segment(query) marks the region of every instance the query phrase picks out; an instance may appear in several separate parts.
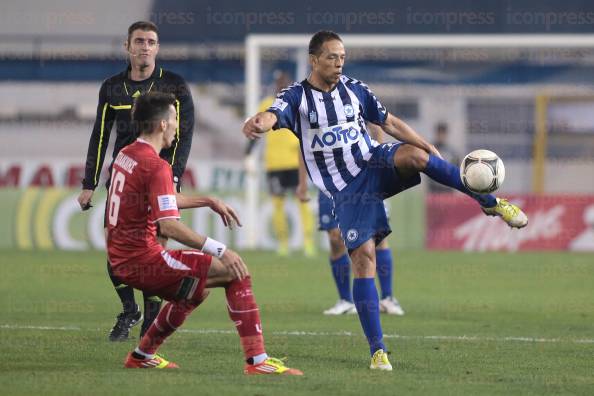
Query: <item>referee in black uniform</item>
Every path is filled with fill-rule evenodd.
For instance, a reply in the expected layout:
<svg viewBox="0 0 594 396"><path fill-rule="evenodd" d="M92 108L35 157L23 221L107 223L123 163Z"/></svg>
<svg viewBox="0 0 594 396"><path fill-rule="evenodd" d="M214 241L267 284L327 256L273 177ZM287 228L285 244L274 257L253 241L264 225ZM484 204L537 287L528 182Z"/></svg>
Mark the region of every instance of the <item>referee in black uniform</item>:
<svg viewBox="0 0 594 396"><path fill-rule="evenodd" d="M85 177L82 183L82 191L77 201L83 210L90 208L93 193L98 184L113 124L115 123L117 132L112 161L123 147L135 141L137 135L131 120L131 110L135 98L143 93L159 91L174 94L179 125L176 138L171 148L161 151L160 156L171 164L176 185L178 191L191 147L194 122L194 107L190 91L185 81L181 76L163 69L155 62L159 47L157 26L151 22L141 21L132 24L129 28L125 48L129 55L129 64L126 70L105 80L100 89L96 120L90 139L86 158ZM108 262L108 273L123 306L123 310L117 317L116 323L109 333L109 340L114 341L126 340L132 327L142 319L142 313L135 302L133 289L119 281L111 272L111 268ZM158 297L144 294L144 319L141 331L141 335L146 331L160 310L161 301ZM163 238L162 245L167 242Z"/></svg>

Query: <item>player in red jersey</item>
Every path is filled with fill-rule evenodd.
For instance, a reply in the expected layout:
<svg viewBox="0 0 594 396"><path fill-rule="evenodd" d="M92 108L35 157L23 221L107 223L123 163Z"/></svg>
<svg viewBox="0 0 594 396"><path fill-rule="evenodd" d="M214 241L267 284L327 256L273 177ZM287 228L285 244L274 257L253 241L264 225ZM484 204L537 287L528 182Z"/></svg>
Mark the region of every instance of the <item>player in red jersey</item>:
<svg viewBox="0 0 594 396"><path fill-rule="evenodd" d="M252 292L251 281L247 267L239 255L219 242L196 233L179 221L179 209L208 206L221 215L225 224L239 223L237 216L232 209L217 199L186 197L175 192L171 166L158 155L162 148L171 147L177 126L174 96L162 93L148 93L137 97L131 117L141 133L137 141L121 150L113 164L112 179L108 197L107 217L108 223L107 245L109 260L115 275L128 285L159 296L168 301L141 340L137 348L126 357L125 364L126 368L178 368L175 363L169 362L156 354L158 348L184 321L187 317L208 295L208 288L225 287L229 314L236 325L246 359L244 373L249 374L279 374L302 375L301 371L287 367L278 359L268 357L265 350L259 311ZM163 235L198 250L165 250L156 239L157 223Z"/></svg>

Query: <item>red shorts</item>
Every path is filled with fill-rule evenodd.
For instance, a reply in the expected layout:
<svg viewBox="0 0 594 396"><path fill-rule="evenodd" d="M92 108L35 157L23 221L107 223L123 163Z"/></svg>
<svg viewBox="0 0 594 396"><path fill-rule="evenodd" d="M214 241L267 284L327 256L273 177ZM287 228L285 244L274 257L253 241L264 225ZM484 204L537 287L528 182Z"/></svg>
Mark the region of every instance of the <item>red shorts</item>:
<svg viewBox="0 0 594 396"><path fill-rule="evenodd" d="M112 267L114 275L125 284L148 293L159 296L166 300L199 299L205 287L212 258L211 256L195 250L163 250L157 255L149 255Z"/></svg>

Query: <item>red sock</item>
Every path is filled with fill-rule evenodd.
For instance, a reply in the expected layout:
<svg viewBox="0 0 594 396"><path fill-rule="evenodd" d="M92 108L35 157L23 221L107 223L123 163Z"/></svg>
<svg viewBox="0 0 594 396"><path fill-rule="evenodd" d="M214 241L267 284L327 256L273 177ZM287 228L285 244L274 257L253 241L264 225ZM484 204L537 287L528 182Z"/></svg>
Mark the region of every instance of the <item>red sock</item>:
<svg viewBox="0 0 594 396"><path fill-rule="evenodd" d="M199 304L194 302L184 301L177 302L169 302L164 306L141 340L139 345L139 349L146 354L154 354L167 337L171 335L176 329L182 325L186 318Z"/></svg>
<svg viewBox="0 0 594 396"><path fill-rule="evenodd" d="M264 343L260 318L259 313L259 309L252 292L251 278L247 277L242 280L233 280L226 288L226 293L228 309L230 317L234 322L236 326L244 353L246 359L265 353Z"/></svg>

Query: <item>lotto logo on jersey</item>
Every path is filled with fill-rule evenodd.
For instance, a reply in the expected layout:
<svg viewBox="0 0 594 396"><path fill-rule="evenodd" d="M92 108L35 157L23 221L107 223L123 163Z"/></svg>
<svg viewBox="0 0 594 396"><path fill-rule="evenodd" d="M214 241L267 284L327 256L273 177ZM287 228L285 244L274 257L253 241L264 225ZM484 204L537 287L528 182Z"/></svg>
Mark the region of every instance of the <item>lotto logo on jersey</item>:
<svg viewBox="0 0 594 396"><path fill-rule="evenodd" d="M324 128L314 135L312 139L310 148L313 150L320 149L347 146L359 140L360 134L359 130L353 124L355 123L349 123L332 127Z"/></svg>
<svg viewBox="0 0 594 396"><path fill-rule="evenodd" d="M177 210L178 210L176 200L176 196L174 195L161 195L157 197L157 199L160 211Z"/></svg>

